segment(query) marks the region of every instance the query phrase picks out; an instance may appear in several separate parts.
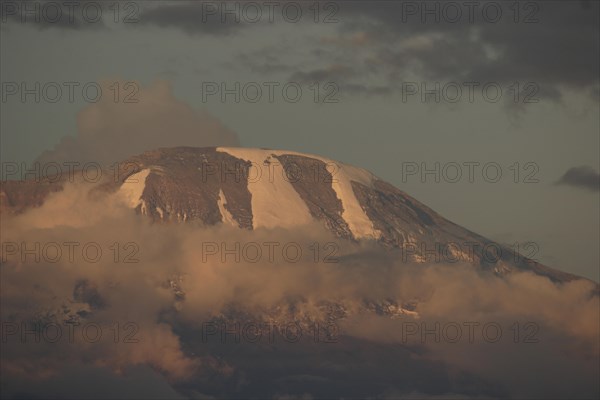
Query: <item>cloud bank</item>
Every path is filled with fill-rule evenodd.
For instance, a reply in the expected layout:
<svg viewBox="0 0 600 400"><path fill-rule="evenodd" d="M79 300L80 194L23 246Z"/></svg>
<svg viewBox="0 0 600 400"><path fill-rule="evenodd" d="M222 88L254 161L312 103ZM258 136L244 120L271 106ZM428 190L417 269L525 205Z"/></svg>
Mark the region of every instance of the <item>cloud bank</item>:
<svg viewBox="0 0 600 400"><path fill-rule="evenodd" d="M213 146L234 146L239 145L237 134L229 129L220 121L206 112L195 110L186 103L175 98L168 82L159 80L145 87L136 82L116 82L119 86L119 98L115 101L115 82L105 82L101 85L103 94L98 102L89 104L77 114L77 133L76 137L66 136L51 150L45 151L37 157L36 162L44 163L51 162L94 162L104 165L120 161L132 155L161 147L186 146L204 147Z"/></svg>
<svg viewBox="0 0 600 400"><path fill-rule="evenodd" d="M471 265L406 264L393 252L379 250L374 244L338 240L317 223L292 230L244 230L220 225L209 227L192 224L154 224L128 207L124 199L117 194L90 192L95 186L85 182L66 185L65 191L54 193L43 206L20 215L2 218L2 302L0 310L3 330L2 374L4 395L45 396L64 392L64 383L70 373L66 365L78 365L91 386L111 379L125 386L139 378L156 384L167 397L288 397L373 396L385 398L453 396L466 397L595 397L598 393L598 373L600 308L594 282L583 280L557 285L544 278L527 273L514 273L504 279L475 270ZM281 331L253 343L246 334L236 341L236 322L272 323L280 328L291 322L337 326L333 341L306 331L300 341L283 340ZM293 263L276 250L273 262L263 258L256 262L254 257L204 253L206 243L222 243L231 253L235 243L297 243L305 252ZM66 334L51 344L52 329L48 327L38 344L33 333L22 335L24 321L30 331L33 322L66 326L65 320L78 321L72 343ZM337 263L324 263L309 250L312 243L337 243ZM370 305L390 304L414 304L413 312L391 316ZM71 261L65 250L57 260L54 243L64 250L69 242L77 242ZM86 328L87 341L81 330L92 323L102 328L103 336L94 342L96 327ZM84 254L83 247L93 242L103 255L95 262L96 248ZM27 244L29 253L9 248L6 243ZM462 337L454 342L456 325L462 328ZM40 243L40 261L35 260L35 243ZM210 330L225 323L225 334ZM473 341L469 339L468 323L473 327ZM33 387L45 388L46 393L37 392ZM499 338L495 326L503 330ZM105 377L94 383L94 376Z"/></svg>

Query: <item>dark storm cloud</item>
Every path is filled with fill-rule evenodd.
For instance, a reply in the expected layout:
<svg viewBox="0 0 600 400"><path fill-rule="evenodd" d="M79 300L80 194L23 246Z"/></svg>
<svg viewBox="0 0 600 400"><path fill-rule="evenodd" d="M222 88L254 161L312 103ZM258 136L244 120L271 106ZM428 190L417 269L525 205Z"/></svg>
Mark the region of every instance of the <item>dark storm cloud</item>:
<svg viewBox="0 0 600 400"><path fill-rule="evenodd" d="M154 25L164 28L178 28L188 33L212 34L217 35L230 34L244 25L235 22L234 16L228 14L223 22L220 12L214 15L213 11L220 2L196 2L192 1L154 2L117 0L113 2L86 0L67 2L48 0L0 0L2 20L2 24L31 26L41 29L55 28L59 29L76 30L107 28L113 25L145 26Z"/></svg>
<svg viewBox="0 0 600 400"><path fill-rule="evenodd" d="M165 28L178 28L190 34L199 34L226 35L235 33L243 27L247 27L249 24L242 24L235 21L235 15L230 15L222 14L217 11L218 2L173 2L176 4L166 2L162 2L156 7L147 9L142 13L140 21L144 24L150 24Z"/></svg>
<svg viewBox="0 0 600 400"><path fill-rule="evenodd" d="M430 15L424 24L417 16L403 16L403 2L378 2L377 6L365 7L365 3L353 7L350 2L347 12L351 15L361 13L354 27L361 29L390 45L393 41L422 38L422 42L398 50L382 51L380 55L386 63L400 71L411 66L417 66L428 79L491 81L532 81L553 85L569 85L578 88L587 88L598 81L599 52L598 19L598 3L558 2L532 2L535 6L526 10L521 8L520 23L515 23L507 3L502 3L503 16L497 24L490 22L475 12L472 23L464 16L464 22L444 22L443 15L437 24ZM444 2L426 2L418 5L440 3ZM479 2L482 9L486 2ZM529 17L530 23L523 22ZM365 22L364 15L368 16Z"/></svg>
<svg viewBox="0 0 600 400"><path fill-rule="evenodd" d="M325 36L319 43L307 41L308 54L314 64L309 67L304 63L289 71L288 75L292 80L297 77L320 78L333 62L339 66L337 75L332 70L326 77L330 80L340 79L356 93L374 94L383 83L398 91L397 82L415 77L429 81L454 82L496 82L507 86L517 81L522 86L529 82L536 83L538 98L559 100L563 90L577 90L597 99L599 80L599 4L595 2L521 2L517 13L513 2L496 2L476 1L472 19L463 2L447 2L375 1L367 2L341 1L336 16L341 23L327 26L336 28L337 33L332 36ZM455 23L442 11L447 3L457 4L463 16ZM500 18L495 22L491 10L484 16L483 11L488 4L500 4ZM438 7L439 20L432 14L421 16L421 9ZM273 55L281 62L288 53L284 51ZM356 73L352 80L342 72L351 69ZM416 7L414 14L407 11L407 7ZM371 77L385 82L372 82Z"/></svg>
<svg viewBox="0 0 600 400"><path fill-rule="evenodd" d="M555 183L560 184L567 185L592 191L596 191L600 190L600 174L591 167L589 166L580 166L571 168L565 172L565 174Z"/></svg>
<svg viewBox="0 0 600 400"><path fill-rule="evenodd" d="M135 17L136 12L129 14L130 9L126 12L120 7L118 12L113 3L104 3L96 1L84 0L68 2L47 0L0 0L0 19L3 26L29 26L41 29L89 30L107 28L107 22L123 23L123 18L125 14ZM126 22L137 22L134 17ZM109 8L112 4L113 9Z"/></svg>

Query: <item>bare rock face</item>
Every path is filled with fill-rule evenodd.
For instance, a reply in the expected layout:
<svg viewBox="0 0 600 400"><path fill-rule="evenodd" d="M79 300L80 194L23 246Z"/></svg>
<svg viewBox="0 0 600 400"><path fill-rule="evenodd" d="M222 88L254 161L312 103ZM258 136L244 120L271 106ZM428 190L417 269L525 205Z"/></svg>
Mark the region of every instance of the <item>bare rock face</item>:
<svg viewBox="0 0 600 400"><path fill-rule="evenodd" d="M291 228L316 220L340 238L356 241L365 240L375 241L389 251L398 251L408 262L426 262L434 259L452 262L465 261L500 275L516 270L528 270L557 282L574 280L578 277L539 264L447 220L426 206L397 188L362 169L321 157L292 152L263 149L178 147L154 150L130 158L119 164L117 169L106 173L107 178L94 189L125 196L136 212L161 223L197 221L207 225L228 224L244 229L285 227ZM4 181L0 189L0 213L20 213L32 207L40 206L48 195L63 189L67 179L43 179L34 181Z"/></svg>
<svg viewBox="0 0 600 400"><path fill-rule="evenodd" d="M62 190L65 181L61 179L55 180L50 177L46 177L42 179L34 179L27 181L0 181L0 213L20 213L30 208L41 206L48 195Z"/></svg>

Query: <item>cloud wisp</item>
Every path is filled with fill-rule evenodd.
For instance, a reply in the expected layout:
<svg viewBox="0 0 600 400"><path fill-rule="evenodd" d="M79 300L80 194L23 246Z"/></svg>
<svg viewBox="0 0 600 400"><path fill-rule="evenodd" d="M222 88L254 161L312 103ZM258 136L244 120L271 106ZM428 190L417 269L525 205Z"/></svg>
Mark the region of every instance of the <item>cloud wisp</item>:
<svg viewBox="0 0 600 400"><path fill-rule="evenodd" d="M77 117L77 133L76 137L66 136L52 150L48 150L37 156L36 163L86 162L95 162L101 165L106 165L123 160L132 155L161 147L184 146L204 147L211 146L239 146L237 134L225 126L222 122L205 111L194 109L186 103L174 97L169 82L159 80L147 86L142 86L136 82L105 82L100 86L103 94L98 102L90 104L80 111ZM120 96L115 100L116 92Z"/></svg>
<svg viewBox="0 0 600 400"><path fill-rule="evenodd" d="M558 185L566 185L595 192L600 190L600 174L596 170L589 166L581 166L568 169L565 173L556 183Z"/></svg>

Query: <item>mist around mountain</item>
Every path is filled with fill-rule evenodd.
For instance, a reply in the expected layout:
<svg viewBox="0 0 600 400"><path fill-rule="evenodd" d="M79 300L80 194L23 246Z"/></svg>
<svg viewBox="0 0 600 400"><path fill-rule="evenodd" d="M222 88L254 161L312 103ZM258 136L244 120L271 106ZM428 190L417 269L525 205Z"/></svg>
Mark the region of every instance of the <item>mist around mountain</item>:
<svg viewBox="0 0 600 400"><path fill-rule="evenodd" d="M3 341L2 372L3 397L79 397L88 395L169 398L318 398L329 397L448 398L592 397L598 395L598 284L540 264L501 244L496 244L449 221L405 193L364 170L318 156L264 149L178 147L147 151L101 171L100 180L80 173L25 182L2 182L2 301Z"/></svg>

